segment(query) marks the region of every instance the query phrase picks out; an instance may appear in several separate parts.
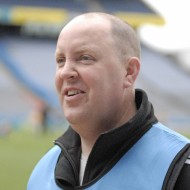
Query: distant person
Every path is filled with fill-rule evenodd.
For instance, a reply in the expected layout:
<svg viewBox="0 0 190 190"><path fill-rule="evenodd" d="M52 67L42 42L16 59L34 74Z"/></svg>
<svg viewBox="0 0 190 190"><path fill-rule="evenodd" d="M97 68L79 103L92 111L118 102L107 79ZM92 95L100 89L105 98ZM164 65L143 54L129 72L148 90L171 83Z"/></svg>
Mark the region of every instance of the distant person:
<svg viewBox="0 0 190 190"><path fill-rule="evenodd" d="M47 133L48 127L48 113L50 110L49 111L49 107L46 103L42 103L42 105L39 111L40 111L40 117L41 115L40 120L40 122L41 130L43 134Z"/></svg>
<svg viewBox="0 0 190 190"><path fill-rule="evenodd" d="M67 131L55 141L55 145L41 160L35 168L30 178L28 185L28 190L58 190L62 189L67 190L80 190L84 189L93 190L162 190L190 190L190 162L189 158L190 152L190 141L183 136L169 129L159 122L155 116L152 104L151 104L145 91L139 89L135 89L135 82L139 73L140 67L140 44L135 32L130 25L116 17L105 13L88 13L76 17L67 24L62 30L57 41L56 54L56 71L55 82L60 101L64 114L70 125Z"/></svg>
<svg viewBox="0 0 190 190"><path fill-rule="evenodd" d="M0 122L0 137L6 137L10 135L12 131L12 128L10 123L6 121L4 122Z"/></svg>
<svg viewBox="0 0 190 190"><path fill-rule="evenodd" d="M47 133L48 129L48 116L50 109L48 105L44 102L40 100L36 102L36 107L34 111L32 112L31 117L31 122L33 126L32 126L34 131L39 133L39 132L43 134Z"/></svg>

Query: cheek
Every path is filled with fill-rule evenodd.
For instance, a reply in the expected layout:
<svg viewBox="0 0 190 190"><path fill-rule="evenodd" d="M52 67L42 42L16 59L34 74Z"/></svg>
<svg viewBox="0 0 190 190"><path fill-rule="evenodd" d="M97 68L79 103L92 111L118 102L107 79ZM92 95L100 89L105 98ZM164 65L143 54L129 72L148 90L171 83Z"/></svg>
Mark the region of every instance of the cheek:
<svg viewBox="0 0 190 190"><path fill-rule="evenodd" d="M57 91L60 92L61 90L62 85L62 81L59 76L58 73L56 73L55 78L55 86Z"/></svg>

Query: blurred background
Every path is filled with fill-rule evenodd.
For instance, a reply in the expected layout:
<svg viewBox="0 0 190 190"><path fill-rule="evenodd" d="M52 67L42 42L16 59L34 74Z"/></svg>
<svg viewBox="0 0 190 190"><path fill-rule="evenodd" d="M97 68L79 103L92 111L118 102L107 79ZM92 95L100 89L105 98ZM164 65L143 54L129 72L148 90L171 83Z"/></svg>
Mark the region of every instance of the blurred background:
<svg viewBox="0 0 190 190"><path fill-rule="evenodd" d="M159 120L169 127L188 136L190 132L190 42L189 33L190 27L187 20L189 17L188 4L188 0L180 0L180 3L176 0L138 0L43 0L0 0L0 171L0 189L8 190L13 189L26 189L27 180L33 167L42 155L53 145L52 141L60 135L67 128L67 123L59 106L54 85L55 61L54 52L55 54L56 41L61 28L71 19L75 16L85 12L97 11L110 13L119 17L131 24L135 29L141 41L142 51L141 55L142 61L142 66L140 75L137 82L137 88L143 88L147 93L154 106L155 112Z"/></svg>

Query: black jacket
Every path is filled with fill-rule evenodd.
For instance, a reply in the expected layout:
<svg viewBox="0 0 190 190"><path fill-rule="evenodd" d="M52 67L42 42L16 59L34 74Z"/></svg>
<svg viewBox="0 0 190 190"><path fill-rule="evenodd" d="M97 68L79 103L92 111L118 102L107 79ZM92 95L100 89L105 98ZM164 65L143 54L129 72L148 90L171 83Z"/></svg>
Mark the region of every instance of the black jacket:
<svg viewBox="0 0 190 190"><path fill-rule="evenodd" d="M83 182L83 186L79 186L79 173L80 167L81 147L81 143L79 135L70 127L64 134L54 142L61 147L62 151L58 160L55 171L55 177L57 185L65 190L78 189L83 189L94 183L113 167L122 156L151 128L152 124L158 122L154 114L153 108L145 92L141 90L136 90L136 99L137 112L135 116L125 124L118 128L109 131L100 135L95 144L89 156L84 175ZM190 154L190 147L188 144L176 157L173 163L169 169L163 185L163 190L190 190L190 165L184 164L187 158Z"/></svg>

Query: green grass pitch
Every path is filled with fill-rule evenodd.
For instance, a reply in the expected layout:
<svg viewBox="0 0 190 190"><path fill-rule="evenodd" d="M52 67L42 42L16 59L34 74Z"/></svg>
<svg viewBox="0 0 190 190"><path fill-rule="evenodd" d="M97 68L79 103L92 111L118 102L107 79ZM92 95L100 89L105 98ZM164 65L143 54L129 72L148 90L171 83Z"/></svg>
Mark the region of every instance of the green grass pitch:
<svg viewBox="0 0 190 190"><path fill-rule="evenodd" d="M34 167L41 157L53 146L53 142L61 133L38 134L30 133L25 131L20 132L13 132L9 135L5 137L0 137L0 190L12 190L10 189L18 190L25 190L26 188L28 179Z"/></svg>

